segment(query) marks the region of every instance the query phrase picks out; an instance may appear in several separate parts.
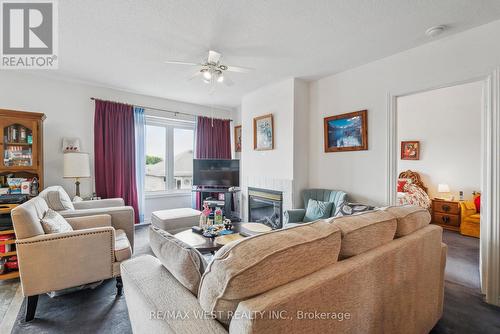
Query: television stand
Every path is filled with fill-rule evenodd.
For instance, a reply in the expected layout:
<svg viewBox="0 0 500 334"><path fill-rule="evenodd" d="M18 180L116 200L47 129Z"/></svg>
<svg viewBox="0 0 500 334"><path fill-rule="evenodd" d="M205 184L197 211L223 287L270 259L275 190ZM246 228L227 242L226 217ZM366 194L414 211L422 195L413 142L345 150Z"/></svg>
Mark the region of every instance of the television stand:
<svg viewBox="0 0 500 334"><path fill-rule="evenodd" d="M234 204L233 195L239 193L241 189L234 187L193 187L192 192L200 194L196 199L198 208L202 208L204 202L208 200L214 202L208 206L212 208L219 207L224 210L223 211L224 216L229 219L233 222L238 222L241 220L239 216L239 212L235 212L234 208ZM223 199L221 199L220 194L222 194ZM224 205L217 205L222 204Z"/></svg>

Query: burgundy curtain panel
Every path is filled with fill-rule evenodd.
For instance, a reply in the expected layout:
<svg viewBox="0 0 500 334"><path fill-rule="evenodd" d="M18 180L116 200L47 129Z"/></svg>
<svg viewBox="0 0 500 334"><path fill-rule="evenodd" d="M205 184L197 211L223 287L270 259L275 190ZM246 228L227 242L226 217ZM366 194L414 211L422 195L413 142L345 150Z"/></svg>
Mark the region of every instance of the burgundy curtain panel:
<svg viewBox="0 0 500 334"><path fill-rule="evenodd" d="M129 105L105 101L95 100L95 107L94 130L94 153L95 175L95 186L97 196L104 198L124 198L125 204L134 207L135 217L135 222L139 223L138 197L136 183L135 160L135 136L133 106Z"/></svg>
<svg viewBox="0 0 500 334"><path fill-rule="evenodd" d="M197 116L195 156L198 159L231 159L231 145L230 124L230 120L214 119L213 118ZM196 208L200 210L200 193L196 192Z"/></svg>
<svg viewBox="0 0 500 334"><path fill-rule="evenodd" d="M200 116L197 118L196 137L196 151L195 156L199 159L231 159L231 148L230 125L230 120L215 119Z"/></svg>

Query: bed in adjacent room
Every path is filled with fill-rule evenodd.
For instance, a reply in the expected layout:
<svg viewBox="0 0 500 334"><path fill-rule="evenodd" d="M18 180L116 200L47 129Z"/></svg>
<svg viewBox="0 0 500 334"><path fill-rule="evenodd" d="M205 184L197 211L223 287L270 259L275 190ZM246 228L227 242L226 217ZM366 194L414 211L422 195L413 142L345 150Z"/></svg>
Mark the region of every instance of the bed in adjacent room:
<svg viewBox="0 0 500 334"><path fill-rule="evenodd" d="M401 172L398 177L397 188L397 201L398 205L417 205L427 209L429 209L431 205L431 200L427 192L427 188L421 180L420 175L416 172L410 170L406 170L408 171Z"/></svg>

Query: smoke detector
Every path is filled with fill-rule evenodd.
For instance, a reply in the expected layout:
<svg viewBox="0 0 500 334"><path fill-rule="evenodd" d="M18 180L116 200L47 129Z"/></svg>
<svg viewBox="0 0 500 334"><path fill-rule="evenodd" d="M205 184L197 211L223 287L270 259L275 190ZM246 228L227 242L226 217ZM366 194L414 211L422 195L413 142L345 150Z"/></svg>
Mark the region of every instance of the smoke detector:
<svg viewBox="0 0 500 334"><path fill-rule="evenodd" d="M447 27L443 25L439 25L437 26L433 26L426 30L425 34L430 37L432 38L437 36L444 32L444 31L446 28Z"/></svg>

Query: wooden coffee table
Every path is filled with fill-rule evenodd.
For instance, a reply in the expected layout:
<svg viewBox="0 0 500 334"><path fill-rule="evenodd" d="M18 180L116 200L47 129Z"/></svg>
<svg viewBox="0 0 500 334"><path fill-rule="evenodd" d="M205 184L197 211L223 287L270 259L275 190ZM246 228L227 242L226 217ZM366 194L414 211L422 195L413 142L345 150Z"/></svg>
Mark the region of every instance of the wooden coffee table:
<svg viewBox="0 0 500 334"><path fill-rule="evenodd" d="M214 253L223 246L229 242L244 238L244 236L239 233L240 229L241 223L233 223L233 234L230 234L213 238L203 237L205 236L192 232L191 229L180 232L174 235L178 239L196 249L201 253Z"/></svg>
<svg viewBox="0 0 500 334"><path fill-rule="evenodd" d="M233 223L233 233L218 237L212 238L208 238L201 235L202 234L194 233L191 229L184 231L180 232L174 235L178 239L183 242L196 249L201 253L214 253L221 248L228 242L235 240L245 238L239 233L240 229L240 223Z"/></svg>

